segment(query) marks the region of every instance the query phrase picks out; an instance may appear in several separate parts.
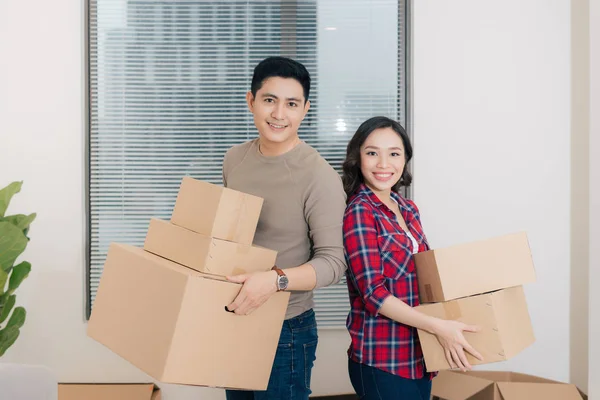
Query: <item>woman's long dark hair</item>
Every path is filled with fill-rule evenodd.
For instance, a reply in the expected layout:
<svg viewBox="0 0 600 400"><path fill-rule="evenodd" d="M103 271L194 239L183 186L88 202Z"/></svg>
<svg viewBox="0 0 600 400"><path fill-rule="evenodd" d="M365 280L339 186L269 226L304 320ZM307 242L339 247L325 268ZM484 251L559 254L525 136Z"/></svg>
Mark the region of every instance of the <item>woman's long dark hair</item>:
<svg viewBox="0 0 600 400"><path fill-rule="evenodd" d="M404 128L397 122L389 118L381 116L377 116L369 119L361 124L348 144L347 148L346 157L342 165L342 178L343 184L348 200L356 192L360 185L365 181L361 171L360 149L370 134L377 129L386 128L392 128L400 137L404 145L406 165L400 179L392 188L393 191L397 192L401 186L409 186L412 181L412 176L407 170L406 166L411 159L413 154L412 147L408 136Z"/></svg>

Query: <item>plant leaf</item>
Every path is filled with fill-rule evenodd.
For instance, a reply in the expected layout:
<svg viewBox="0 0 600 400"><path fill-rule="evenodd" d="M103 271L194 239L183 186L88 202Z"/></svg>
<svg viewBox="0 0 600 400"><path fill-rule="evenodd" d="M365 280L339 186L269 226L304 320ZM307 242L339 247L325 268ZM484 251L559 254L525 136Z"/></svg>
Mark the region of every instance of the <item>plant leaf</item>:
<svg viewBox="0 0 600 400"><path fill-rule="evenodd" d="M24 308L22 307L16 307L13 312L6 326L6 328L13 327L21 328L24 324L26 317L26 312Z"/></svg>
<svg viewBox="0 0 600 400"><path fill-rule="evenodd" d="M13 182L4 188L0 190L0 217L4 217L6 211L12 197L21 190L22 185L22 181L17 182Z"/></svg>
<svg viewBox="0 0 600 400"><path fill-rule="evenodd" d="M5 286L8 279L8 272L3 271L5 270L0 269L0 295L4 294Z"/></svg>
<svg viewBox="0 0 600 400"><path fill-rule="evenodd" d="M21 230L9 222L4 221L0 223L0 268L5 271L7 271L11 268L18 257L26 248L28 241L22 230Z"/></svg>
<svg viewBox="0 0 600 400"><path fill-rule="evenodd" d="M20 229L24 231L28 229L30 224L34 221L36 217L36 213L33 213L29 215L20 214L7 216L0 218L0 221L7 221L18 227ZM26 234L26 232L23 233Z"/></svg>
<svg viewBox="0 0 600 400"><path fill-rule="evenodd" d="M1 358L8 349L12 346L19 336L20 332L18 327L7 327L7 328L0 330L0 356Z"/></svg>
<svg viewBox="0 0 600 400"><path fill-rule="evenodd" d="M3 306L0 311L0 323L4 322L8 317L16 301L16 295L10 295Z"/></svg>
<svg viewBox="0 0 600 400"><path fill-rule="evenodd" d="M17 289L22 282L29 274L31 270L31 265L28 261L24 261L14 267L11 274L10 278L9 283L8 293L11 294Z"/></svg>

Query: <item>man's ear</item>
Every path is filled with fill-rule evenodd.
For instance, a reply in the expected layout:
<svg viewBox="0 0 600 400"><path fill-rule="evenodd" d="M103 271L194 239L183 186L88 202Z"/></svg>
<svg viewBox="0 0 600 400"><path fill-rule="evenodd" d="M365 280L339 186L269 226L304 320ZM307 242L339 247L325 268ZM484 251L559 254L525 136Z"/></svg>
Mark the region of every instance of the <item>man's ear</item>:
<svg viewBox="0 0 600 400"><path fill-rule="evenodd" d="M303 119L305 118L310 108L310 101L306 101L304 107L304 114Z"/></svg>
<svg viewBox="0 0 600 400"><path fill-rule="evenodd" d="M246 100L248 107L249 111L253 113L253 104L255 99L254 96L251 91L248 91L246 95Z"/></svg>

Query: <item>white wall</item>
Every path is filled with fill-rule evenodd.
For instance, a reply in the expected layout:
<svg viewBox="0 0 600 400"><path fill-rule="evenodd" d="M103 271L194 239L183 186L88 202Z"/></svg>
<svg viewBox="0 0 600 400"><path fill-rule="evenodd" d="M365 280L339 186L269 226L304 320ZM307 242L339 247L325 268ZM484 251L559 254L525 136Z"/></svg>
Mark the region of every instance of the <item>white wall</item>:
<svg viewBox="0 0 600 400"><path fill-rule="evenodd" d="M569 330L570 196L569 192L570 144L570 2L566 0L510 0L499 2L475 0L448 1L414 0L414 93L415 199L419 207L430 242L436 247L523 230L528 233L537 273L537 282L526 286L527 299L537 340L535 344L509 362L485 366L489 369L511 369L566 381L569 377Z"/></svg>
<svg viewBox="0 0 600 400"><path fill-rule="evenodd" d="M499 2L428 0L414 1L415 141L415 193L431 242L438 246L525 229L529 234L539 279L526 290L538 343L515 359L492 367L519 370L563 380L568 380L569 260L569 76L569 1L537 0ZM30 3L14 0L0 1L0 186L18 179L25 181L23 192L15 198L13 211L38 212L25 258L33 263L33 271L18 293L18 300L30 312L21 337L2 361L48 364L63 381L149 381L148 377L85 336L84 305L84 65L84 12L81 1L63 0ZM345 360L348 337L345 331L323 331L313 380L316 394L349 391ZM224 398L221 390L162 385L166 400Z"/></svg>
<svg viewBox="0 0 600 400"><path fill-rule="evenodd" d="M0 187L14 180L24 180L23 191L14 198L11 212L37 212L38 216L30 231L31 241L23 257L32 263L32 272L17 293L17 301L26 307L28 314L27 321L16 344L8 351L1 361L43 364L53 369L61 381L150 381L148 377L101 346L86 337L84 317L84 134L84 2L75 0L37 1L33 4L16 0L3 0L0 6ZM221 390L192 388L162 385L166 400L179 399L224 398Z"/></svg>
<svg viewBox="0 0 600 400"><path fill-rule="evenodd" d="M600 0L589 0L590 16L590 47L590 116L590 137L589 158L590 162L589 185L590 204L589 215L589 267L590 271L589 290L590 295L589 310L590 315L589 324L589 398L595 399L600 397L600 344L598 339L600 335L600 294L597 289L600 285L600 153Z"/></svg>

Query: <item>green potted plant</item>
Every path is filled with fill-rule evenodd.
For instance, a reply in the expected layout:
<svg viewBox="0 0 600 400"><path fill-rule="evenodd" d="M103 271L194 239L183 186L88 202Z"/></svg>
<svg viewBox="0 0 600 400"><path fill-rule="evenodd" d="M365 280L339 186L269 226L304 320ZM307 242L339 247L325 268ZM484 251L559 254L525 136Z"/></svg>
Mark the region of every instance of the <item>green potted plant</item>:
<svg viewBox="0 0 600 400"><path fill-rule="evenodd" d="M15 292L22 282L28 275L31 269L31 263L23 261L15 265L17 259L25 249L29 241L28 233L30 225L36 217L35 213L27 215L22 214L6 215L6 211L13 196L21 190L22 182L14 182L0 190L0 358L17 339L26 317L26 310L20 306L15 308L16 298Z"/></svg>

